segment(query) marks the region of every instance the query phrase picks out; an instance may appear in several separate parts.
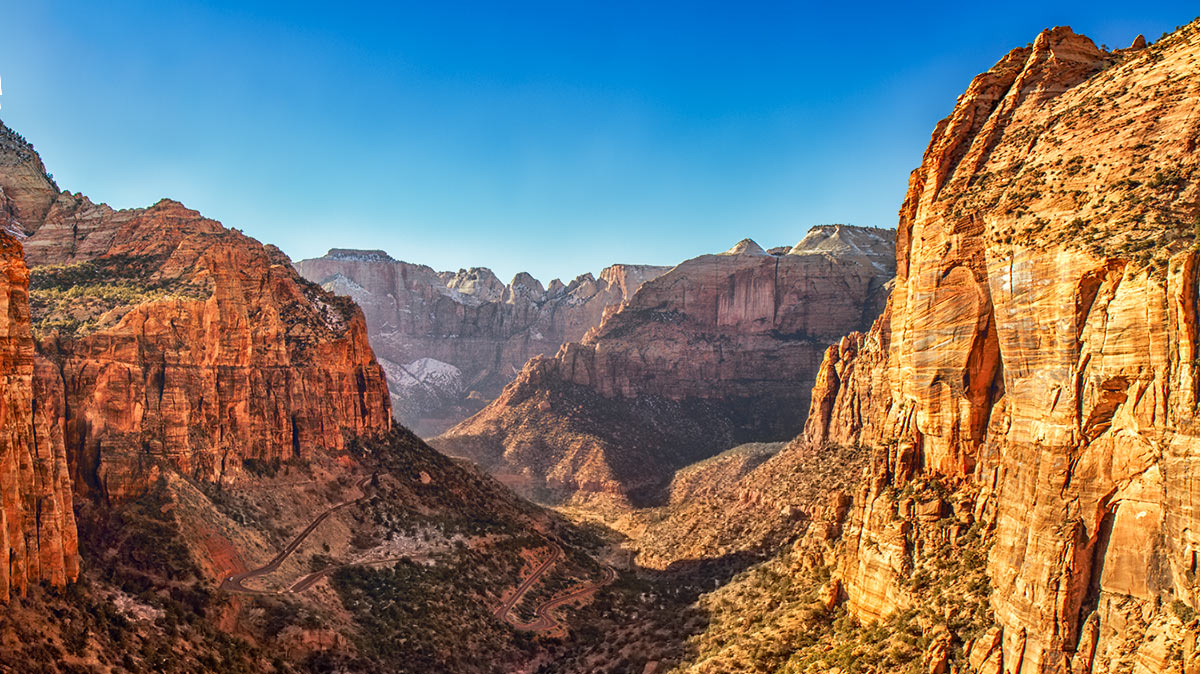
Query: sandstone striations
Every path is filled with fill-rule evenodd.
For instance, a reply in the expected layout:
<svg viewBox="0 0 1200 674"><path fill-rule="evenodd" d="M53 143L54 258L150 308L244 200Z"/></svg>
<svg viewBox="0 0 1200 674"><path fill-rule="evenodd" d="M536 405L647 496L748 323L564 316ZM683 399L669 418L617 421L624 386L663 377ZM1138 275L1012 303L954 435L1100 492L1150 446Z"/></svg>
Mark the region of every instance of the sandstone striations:
<svg viewBox="0 0 1200 674"><path fill-rule="evenodd" d="M433 441L438 449L471 458L540 498L600 495L645 500L668 481L673 470L745 441L786 439L800 431L824 348L849 330L865 328L877 316L894 269L891 231L838 225L817 227L786 253L769 254L747 240L723 254L697 257L646 283L579 343L566 343L554 357L534 358L494 403Z"/></svg>
<svg viewBox="0 0 1200 674"><path fill-rule="evenodd" d="M296 266L303 276L333 292L352 298L364 311L373 348L387 372L396 418L420 434L435 435L475 412L497 395L531 357L554 353L563 342L580 340L587 330L599 324L605 309L628 299L646 281L666 272L668 268L644 265L615 265L605 268L598 279L588 273L565 285L556 279L547 288L527 273L518 274L507 287L485 267L439 273L428 267L395 260L382 251L332 249L324 257L299 261Z"/></svg>
<svg viewBox="0 0 1200 674"><path fill-rule="evenodd" d="M239 473L243 461L303 458L316 451L342 451L355 436L381 433L390 427L385 380L368 344L365 322L359 309L300 278L284 254L166 199L146 209L117 211L56 189L32 149L6 128L0 157L0 183L9 227L22 233L31 271L31 307L46 366L38 369L39 378L65 391L63 430L75 488L79 493L120 500L144 489L161 464L198 478L212 480Z"/></svg>
<svg viewBox="0 0 1200 674"><path fill-rule="evenodd" d="M1194 64L1200 56L1200 31L1194 23L1149 47L1108 54L1065 27L1048 30L974 80L949 117L938 125L921 166L913 174L899 219L896 283L888 313L866 334L853 334L828 350L814 394L806 435L812 443L866 444L879 450L850 514L839 571L851 610L864 620L887 616L910 606L914 547L936 521L978 522L993 537L987 564L996 629L983 644L958 643L976 670L998 672L1192 671L1196 626L1187 622L1200 601L1196 561L1200 551L1196 499L1200 331L1197 327L1200 201L1200 85ZM906 490L933 483L947 485L952 493L928 502L926 525Z"/></svg>
<svg viewBox="0 0 1200 674"><path fill-rule="evenodd" d="M12 593L24 594L30 582L46 581L59 587L78 575L76 528L62 426L63 388L49 364L36 355L31 330L27 288L28 274L20 244L12 237L0 231L0 381L4 382L0 394L0 560L0 601L6 601Z"/></svg>

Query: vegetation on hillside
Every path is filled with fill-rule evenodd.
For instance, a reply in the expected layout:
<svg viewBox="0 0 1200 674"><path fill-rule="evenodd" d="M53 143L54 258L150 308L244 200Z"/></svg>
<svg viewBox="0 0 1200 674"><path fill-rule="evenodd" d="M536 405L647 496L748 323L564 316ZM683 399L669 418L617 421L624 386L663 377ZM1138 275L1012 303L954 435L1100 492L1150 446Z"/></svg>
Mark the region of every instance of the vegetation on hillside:
<svg viewBox="0 0 1200 674"><path fill-rule="evenodd" d="M205 299L212 292L209 284L205 282L158 278L157 273L164 261L160 256L117 255L71 264L37 266L30 271L29 296L33 327L36 334L43 335L56 330L65 335L83 335L116 322L123 313L119 310L145 303L170 299Z"/></svg>
<svg viewBox="0 0 1200 674"><path fill-rule="evenodd" d="M774 559L743 572L730 583L702 597L698 605L709 615L708 629L691 640L694 656L674 670L677 674L710 674L730 672L773 674L811 674L836 669L847 674L919 673L926 671L935 643L944 649L946 660L963 672L967 653L964 646L994 624L988 602L991 588L985 565L992 535L979 523L967 527L951 516L928 522L913 523L908 549L916 551L906 572L896 579L909 598L906 604L880 621L860 621L848 610L840 590L835 557L818 551L812 540L802 539ZM918 500L938 497L936 484L929 483L905 496ZM915 545L918 539L943 543ZM961 535L951 536L951 531L963 529Z"/></svg>

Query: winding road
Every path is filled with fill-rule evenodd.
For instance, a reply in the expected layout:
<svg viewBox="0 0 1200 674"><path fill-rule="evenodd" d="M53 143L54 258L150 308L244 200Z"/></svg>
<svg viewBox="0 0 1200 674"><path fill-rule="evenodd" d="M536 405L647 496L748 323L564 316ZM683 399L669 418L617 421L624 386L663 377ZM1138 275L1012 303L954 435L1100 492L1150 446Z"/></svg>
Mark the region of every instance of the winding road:
<svg viewBox="0 0 1200 674"><path fill-rule="evenodd" d="M506 620L515 625L510 615L512 609L542 576L563 554L560 548L555 546L553 553L528 576L516 589L514 593L495 611L495 616L502 620Z"/></svg>
<svg viewBox="0 0 1200 674"><path fill-rule="evenodd" d="M610 567L604 566L605 576L603 580L586 584L564 595L553 598L538 605L534 610L535 620L523 623L512 614L512 610L521 599L532 587L563 555L561 548L555 546L553 554L541 564L521 583L516 590L495 612L496 617L507 622L515 628L526 631L544 632L563 627L562 623L552 615L551 611L583 597L613 582L616 578L616 572Z"/></svg>
<svg viewBox="0 0 1200 674"><path fill-rule="evenodd" d="M414 556L400 556L371 560L359 561L341 565L334 565L309 574L300 578L288 589L286 593L296 593L303 592L322 579L340 569L355 566L370 566L379 564L398 563L406 560L410 561L414 560Z"/></svg>
<svg viewBox="0 0 1200 674"><path fill-rule="evenodd" d="M279 591L256 590L244 587L244 582L252 578L275 572L289 556L293 554L310 534L336 511L369 498L366 488L378 475L373 473L354 484L362 493L359 497L336 504L324 511L286 545L279 553L262 567L225 577L219 589L233 593L259 595L293 594L306 591L322 579L339 569L351 566L365 566L399 562L412 556L392 557L332 566L304 575L285 590ZM550 556L536 567L494 613L496 617L521 630L543 632L563 627L562 623L551 614L553 610L577 600L616 580L616 572L610 567L604 567L605 576L602 580L585 584L564 595L545 601L534 609L535 620L523 623L512 614L512 610L549 569L564 556L562 549L555 545Z"/></svg>
<svg viewBox="0 0 1200 674"><path fill-rule="evenodd" d="M271 560L262 567L226 577L219 586L221 590L244 594L277 594L247 588L242 584L248 579L274 572L302 543L317 527L336 511L359 502L367 498L366 487L377 475L373 474L360 480L355 484L363 493L358 498L338 503L325 511L315 519ZM292 592L303 591L319 580L322 575L312 579L313 573L303 578L288 591ZM309 580L313 580L298 590L296 586Z"/></svg>

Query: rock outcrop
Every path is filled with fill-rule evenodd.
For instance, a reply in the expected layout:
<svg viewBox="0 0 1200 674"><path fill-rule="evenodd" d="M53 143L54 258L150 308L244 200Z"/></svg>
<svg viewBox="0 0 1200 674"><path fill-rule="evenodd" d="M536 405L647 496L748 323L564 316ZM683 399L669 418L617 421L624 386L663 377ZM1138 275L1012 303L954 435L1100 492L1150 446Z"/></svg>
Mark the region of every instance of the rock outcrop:
<svg viewBox="0 0 1200 674"><path fill-rule="evenodd" d="M913 173L899 219L896 283L889 310L869 333L851 335L825 353L805 434L810 443L866 444L878 450L850 517L839 573L852 611L867 620L905 608L913 543L921 538L920 517L904 516L903 492L909 484L938 482L953 494L931 517L979 523L995 537L988 556L992 611L1000 628L983 647L969 649L970 661L997 673L1179 671L1178 654L1196 640L1189 616L1200 603L1196 455L1200 453L1198 285L1200 218L1200 84L1194 64L1200 56L1200 31L1195 23L1148 47L1107 54L1067 28L1049 29L974 80L949 117L938 125L921 166Z"/></svg>
<svg viewBox="0 0 1200 674"><path fill-rule="evenodd" d="M0 383L0 511L0 602L7 601L13 593L24 594L29 583L44 581L60 586L76 578L79 568L72 495L63 437L63 387L52 366L36 355L31 330L27 288L28 274L20 245L12 236L0 231Z"/></svg>
<svg viewBox="0 0 1200 674"><path fill-rule="evenodd" d="M304 458L317 451L341 452L356 436L381 433L391 427L385 378L372 353L362 313L350 301L336 297L299 277L284 254L167 199L149 208L118 211L56 189L30 146L5 128L0 156L0 189L8 228L23 233L26 258L32 267L31 296L33 323L46 364L38 368L39 380L64 391L63 430L75 490L86 495L118 500L138 494L162 465L207 481L238 474L244 461Z"/></svg>
<svg viewBox="0 0 1200 674"><path fill-rule="evenodd" d="M662 274L669 268L645 265L615 265L605 268L598 279L587 273L566 285L556 279L546 288L529 274L520 272L507 287L486 267L439 273L426 266L394 260L383 251L333 249L323 257L299 261L296 266L303 276L337 294L350 297L364 309L372 346L387 371L396 419L423 435L435 435L474 413L498 394L532 356L553 354L563 342L579 340L602 320L605 309L629 299L643 283ZM432 371L443 373L457 371L450 386L441 385L447 377L426 378L414 370Z"/></svg>
<svg viewBox="0 0 1200 674"><path fill-rule="evenodd" d="M664 484L674 469L746 441L788 439L802 428L811 390L825 347L850 329L865 329L879 313L894 268L893 236L891 231L838 225L817 227L786 253L769 254L752 242L743 241L725 254L699 256L646 283L578 343L566 343L554 357L536 357L494 403L433 441L436 448L473 459L541 499L598 494L642 500Z"/></svg>

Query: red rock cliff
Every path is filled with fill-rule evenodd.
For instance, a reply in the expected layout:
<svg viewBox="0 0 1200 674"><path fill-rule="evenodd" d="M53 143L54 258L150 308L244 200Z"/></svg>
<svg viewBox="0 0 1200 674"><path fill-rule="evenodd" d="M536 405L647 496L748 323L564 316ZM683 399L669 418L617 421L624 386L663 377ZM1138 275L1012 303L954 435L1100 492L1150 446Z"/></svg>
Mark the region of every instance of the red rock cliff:
<svg viewBox="0 0 1200 674"><path fill-rule="evenodd" d="M303 457L314 451L342 451L353 436L384 431L391 424L385 380L369 346L362 311L300 278L284 254L166 199L149 208L119 211L58 190L46 178L35 153L5 128L8 149L0 154L0 189L8 196L9 223L26 235L26 254L32 265L32 317L41 337L40 350L53 366L45 368L48 381L59 381L65 392L65 440L75 487L82 493L116 499L135 495L161 465L210 481L239 472L243 460Z"/></svg>
<svg viewBox="0 0 1200 674"><path fill-rule="evenodd" d="M0 561L0 601L6 601L12 593L23 594L30 582L47 581L59 587L78 575L77 539L67 461L63 441L63 390L48 363L36 356L31 331L27 289L29 277L19 242L0 231L0 380L4 386L0 391Z"/></svg>
<svg viewBox="0 0 1200 674"><path fill-rule="evenodd" d="M856 500L841 569L852 609L864 618L879 617L906 603L902 577L914 533L895 517L895 492L913 479L935 477L978 497L965 511L995 529L988 564L995 617L1003 630L1002 647L977 665L990 672L1167 671L1173 658L1193 656L1181 616L1200 604L1196 560L1200 552L1197 479L1198 307L1197 205L1200 201L1200 80L1196 76L1200 34L1194 24L1145 49L1106 54L1065 27L1043 32L1030 47L1015 50L971 84L949 117L938 125L921 166L912 174L898 229L897 276L889 313L867 335L854 334L826 352L805 433L811 442L864 443L882 450Z"/></svg>

